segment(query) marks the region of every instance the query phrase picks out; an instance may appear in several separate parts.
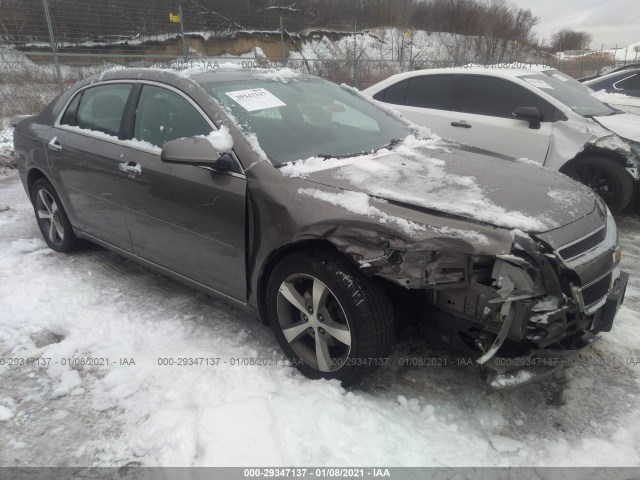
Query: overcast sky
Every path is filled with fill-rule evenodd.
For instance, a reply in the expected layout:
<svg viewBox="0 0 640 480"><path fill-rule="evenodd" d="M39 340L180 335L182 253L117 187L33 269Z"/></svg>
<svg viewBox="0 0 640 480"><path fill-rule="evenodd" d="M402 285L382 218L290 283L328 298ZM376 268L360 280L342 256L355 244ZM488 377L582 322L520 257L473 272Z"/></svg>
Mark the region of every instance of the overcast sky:
<svg viewBox="0 0 640 480"><path fill-rule="evenodd" d="M600 49L603 42L605 49L615 47L617 43L619 47L640 41L640 0L511 0L520 7L530 9L535 16L539 17L539 23L535 28L539 39L544 39L548 41L553 33L564 28L586 31L594 37L590 49Z"/></svg>

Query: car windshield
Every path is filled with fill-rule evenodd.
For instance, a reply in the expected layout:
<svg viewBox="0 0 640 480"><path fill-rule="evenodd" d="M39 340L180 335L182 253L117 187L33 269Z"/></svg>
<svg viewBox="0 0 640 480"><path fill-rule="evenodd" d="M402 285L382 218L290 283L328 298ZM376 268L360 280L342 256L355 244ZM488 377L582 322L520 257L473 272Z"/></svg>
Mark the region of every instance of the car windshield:
<svg viewBox="0 0 640 480"><path fill-rule="evenodd" d="M374 151L393 144L407 136L409 129L405 123L350 90L324 80L300 77L287 83L256 78L245 81L202 82L201 86L224 106L248 135L255 134L260 146L275 166L289 162L316 156L327 158L353 156Z"/></svg>
<svg viewBox="0 0 640 480"><path fill-rule="evenodd" d="M552 70L544 72L519 76L522 80L552 96L578 114L585 117L613 115L617 111L598 100L590 94L590 89L572 78L556 70Z"/></svg>

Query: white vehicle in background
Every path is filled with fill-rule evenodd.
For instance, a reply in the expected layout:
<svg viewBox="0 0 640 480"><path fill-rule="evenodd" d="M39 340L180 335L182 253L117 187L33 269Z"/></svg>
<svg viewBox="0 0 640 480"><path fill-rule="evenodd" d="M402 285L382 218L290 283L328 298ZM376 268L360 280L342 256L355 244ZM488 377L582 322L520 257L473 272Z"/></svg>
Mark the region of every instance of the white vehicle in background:
<svg viewBox="0 0 640 480"><path fill-rule="evenodd" d="M631 202L640 173L640 116L622 112L603 103L593 96L585 86L557 70L528 70L501 68L469 67L413 71L395 75L363 91L378 101L390 104L411 121L430 128L436 134L459 142L514 158L526 158L552 169L560 171L589 186L605 200L612 211L621 211Z"/></svg>

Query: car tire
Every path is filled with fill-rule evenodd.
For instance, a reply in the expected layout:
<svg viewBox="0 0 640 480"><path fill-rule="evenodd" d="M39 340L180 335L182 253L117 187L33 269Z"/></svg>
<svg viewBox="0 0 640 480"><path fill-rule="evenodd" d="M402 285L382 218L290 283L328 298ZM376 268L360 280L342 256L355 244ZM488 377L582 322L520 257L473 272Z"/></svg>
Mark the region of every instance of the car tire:
<svg viewBox="0 0 640 480"><path fill-rule="evenodd" d="M60 200L53 186L45 178L41 178L33 183L31 190L31 197L37 222L44 239L48 246L52 249L58 252L70 252L80 247L80 241L75 234Z"/></svg>
<svg viewBox="0 0 640 480"><path fill-rule="evenodd" d="M268 317L279 344L294 366L307 377L314 379L339 379L344 386L355 384L377 367L385 363L394 341L394 318L392 306L385 292L375 280L367 278L352 265L333 252L315 252L311 253L295 253L283 259L274 269L268 281L266 294Z"/></svg>
<svg viewBox="0 0 640 480"><path fill-rule="evenodd" d="M591 156L580 159L564 171L567 175L590 188L600 195L607 204L610 210L615 213L619 212L628 206L633 196L634 190L634 182L631 176L619 162L610 158L597 156Z"/></svg>

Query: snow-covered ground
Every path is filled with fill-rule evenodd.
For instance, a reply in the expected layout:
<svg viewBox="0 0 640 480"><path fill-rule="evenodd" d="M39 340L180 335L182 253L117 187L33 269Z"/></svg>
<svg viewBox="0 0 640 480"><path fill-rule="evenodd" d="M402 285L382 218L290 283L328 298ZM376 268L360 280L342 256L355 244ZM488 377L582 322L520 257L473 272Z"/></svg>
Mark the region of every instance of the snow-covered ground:
<svg viewBox="0 0 640 480"><path fill-rule="evenodd" d="M468 465L600 465L640 466L640 328L637 310L640 304L640 219L631 216L620 220L624 267L632 274L626 298L614 328L567 369L553 378L517 390L494 392L483 384L475 367L438 366L400 366L404 357L433 355L422 342L401 338L390 364L357 388L344 390L336 381L309 381L287 366L269 329L257 324L256 319L96 246L71 255L57 254L45 248L17 174L0 178L0 465L7 466L118 466L137 461L143 465L315 465L453 466ZM207 358L209 365L175 365L182 359ZM246 359L261 359L269 365L236 365Z"/></svg>

